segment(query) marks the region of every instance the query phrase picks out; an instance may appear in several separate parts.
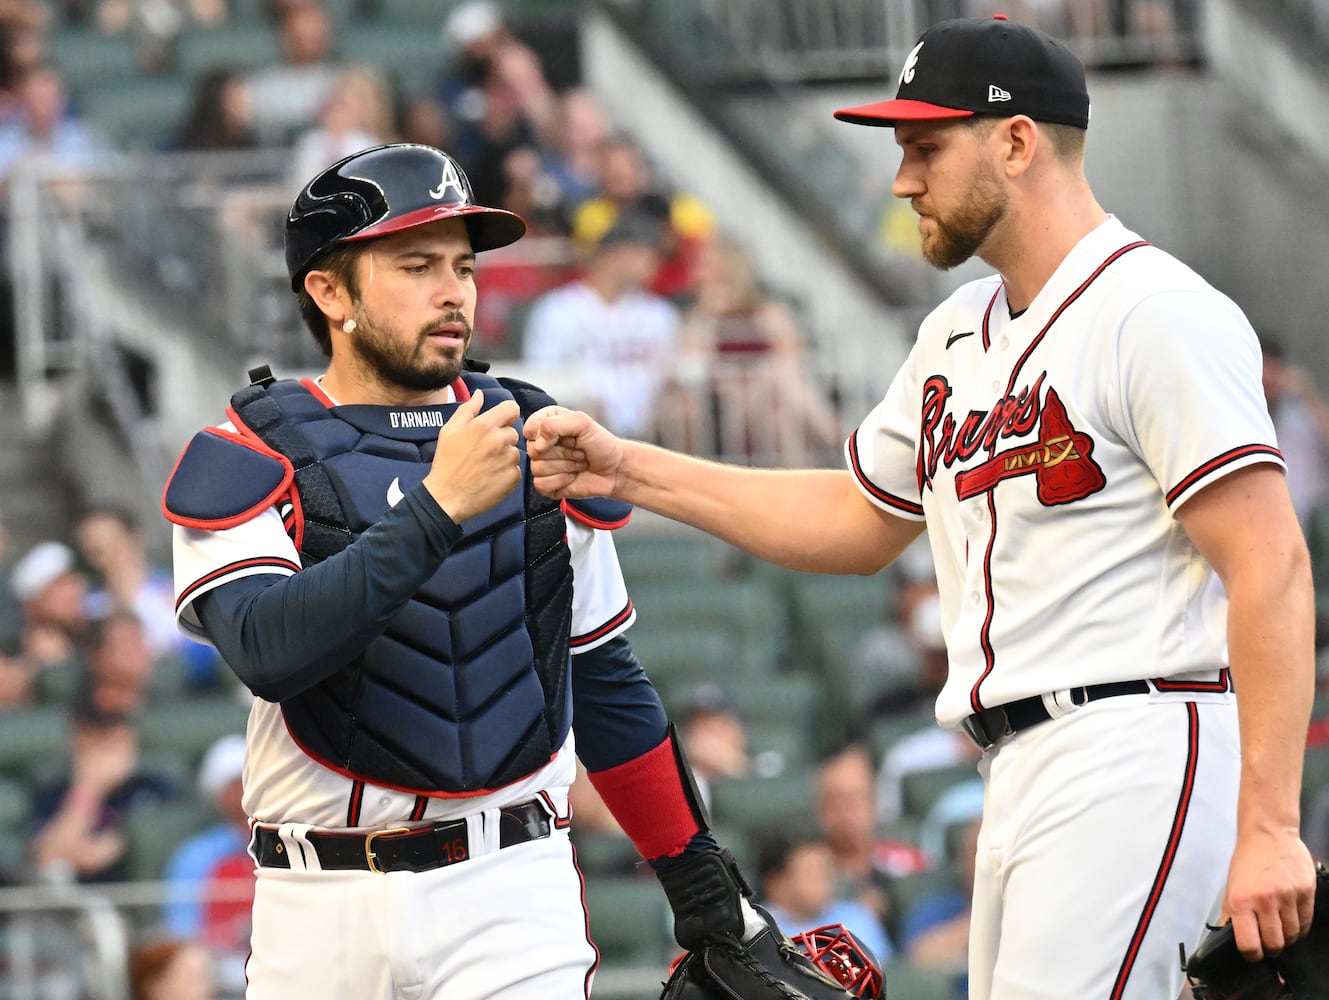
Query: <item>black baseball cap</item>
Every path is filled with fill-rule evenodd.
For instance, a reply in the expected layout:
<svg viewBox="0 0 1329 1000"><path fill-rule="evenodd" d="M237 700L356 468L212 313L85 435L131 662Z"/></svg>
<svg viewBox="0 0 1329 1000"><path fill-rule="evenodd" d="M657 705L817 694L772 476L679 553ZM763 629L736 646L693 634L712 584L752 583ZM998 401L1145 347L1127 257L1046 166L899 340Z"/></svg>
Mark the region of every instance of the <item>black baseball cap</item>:
<svg viewBox="0 0 1329 1000"><path fill-rule="evenodd" d="M834 118L854 124L891 127L901 121L961 118L977 115L1026 115L1036 121L1088 128L1089 100L1083 64L1065 45L1042 32L999 15L992 18L960 18L941 21L927 30L909 54L900 75L895 99L835 111Z"/></svg>

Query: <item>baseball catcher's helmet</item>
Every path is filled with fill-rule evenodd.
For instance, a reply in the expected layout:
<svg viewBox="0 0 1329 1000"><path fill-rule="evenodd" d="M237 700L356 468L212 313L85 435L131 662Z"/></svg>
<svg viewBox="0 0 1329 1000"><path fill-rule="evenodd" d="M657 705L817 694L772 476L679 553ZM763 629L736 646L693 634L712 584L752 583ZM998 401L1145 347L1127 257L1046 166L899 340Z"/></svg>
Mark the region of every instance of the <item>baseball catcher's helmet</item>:
<svg viewBox="0 0 1329 1000"><path fill-rule="evenodd" d="M526 225L518 215L504 210L475 205L469 180L454 159L435 147L416 144L395 144L371 148L354 154L328 167L305 185L289 211L285 229L285 255L293 292L301 289L304 277L324 252L344 243L378 237L441 219L463 217L475 252L493 249L513 243L525 233Z"/></svg>
<svg viewBox="0 0 1329 1000"><path fill-rule="evenodd" d="M1279 953L1254 963L1246 961L1237 949L1230 922L1208 934L1188 961L1183 958L1184 969L1190 981L1194 1000L1329 1000L1329 868L1320 863L1317 867L1317 882L1314 912L1310 932Z"/></svg>
<svg viewBox="0 0 1329 1000"><path fill-rule="evenodd" d="M852 996L868 1000L877 1000L884 995L885 980L882 971L870 949L860 941L843 925L837 923L824 926L795 935L791 939L809 958L815 965L846 989Z"/></svg>

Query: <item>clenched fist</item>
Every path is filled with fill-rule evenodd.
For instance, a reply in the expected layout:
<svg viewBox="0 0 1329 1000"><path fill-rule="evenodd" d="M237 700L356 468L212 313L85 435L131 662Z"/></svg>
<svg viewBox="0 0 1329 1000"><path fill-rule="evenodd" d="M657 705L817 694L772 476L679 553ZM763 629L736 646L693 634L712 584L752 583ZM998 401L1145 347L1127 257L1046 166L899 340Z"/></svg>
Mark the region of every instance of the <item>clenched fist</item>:
<svg viewBox="0 0 1329 1000"><path fill-rule="evenodd" d="M423 484L433 497L455 522L459 523L489 509L515 488L520 478L520 456L517 431L513 425L520 413L517 403L507 399L482 414L483 392L477 389L470 399L460 405L438 434L435 457Z"/></svg>

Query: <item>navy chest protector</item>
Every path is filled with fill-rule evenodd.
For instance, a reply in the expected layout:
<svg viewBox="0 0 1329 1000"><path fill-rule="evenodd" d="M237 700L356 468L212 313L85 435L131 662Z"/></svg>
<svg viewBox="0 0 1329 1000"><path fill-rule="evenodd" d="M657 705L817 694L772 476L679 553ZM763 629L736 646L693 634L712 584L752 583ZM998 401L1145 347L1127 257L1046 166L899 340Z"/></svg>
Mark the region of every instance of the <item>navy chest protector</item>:
<svg viewBox="0 0 1329 1000"><path fill-rule="evenodd" d="M325 681L280 704L290 733L306 753L335 770L378 784L423 794L473 793L506 785L544 766L563 743L570 727L569 648L573 580L564 518L558 503L536 492L527 469L520 485L492 509L463 523L464 533L439 570L357 658ZM293 510L298 548L306 568L341 551L428 474L438 432L458 404L402 408L351 405L328 407L299 382L278 381L248 387L233 396L231 410L238 426L287 459L293 469ZM463 378L470 389L484 388L486 408L515 396L495 378L469 371ZM549 399L515 382L524 414Z"/></svg>

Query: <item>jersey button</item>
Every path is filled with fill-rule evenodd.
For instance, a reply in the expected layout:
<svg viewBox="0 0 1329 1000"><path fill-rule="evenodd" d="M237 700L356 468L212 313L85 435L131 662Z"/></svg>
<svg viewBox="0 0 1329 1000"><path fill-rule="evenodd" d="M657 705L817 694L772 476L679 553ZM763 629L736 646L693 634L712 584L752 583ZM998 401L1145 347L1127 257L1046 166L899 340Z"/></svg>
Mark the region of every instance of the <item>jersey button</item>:
<svg viewBox="0 0 1329 1000"><path fill-rule="evenodd" d="M994 380L991 384L992 391L995 393L1000 393L1002 389L1002 382Z"/></svg>
<svg viewBox="0 0 1329 1000"><path fill-rule="evenodd" d="M1008 337L1003 336L1001 340L999 345L1002 350L1008 349L1010 345L1010 342Z"/></svg>
<svg viewBox="0 0 1329 1000"><path fill-rule="evenodd" d="M981 598L979 591L971 592L971 602L976 605L980 604Z"/></svg>

